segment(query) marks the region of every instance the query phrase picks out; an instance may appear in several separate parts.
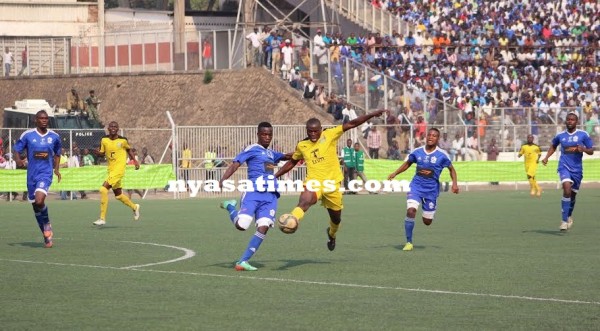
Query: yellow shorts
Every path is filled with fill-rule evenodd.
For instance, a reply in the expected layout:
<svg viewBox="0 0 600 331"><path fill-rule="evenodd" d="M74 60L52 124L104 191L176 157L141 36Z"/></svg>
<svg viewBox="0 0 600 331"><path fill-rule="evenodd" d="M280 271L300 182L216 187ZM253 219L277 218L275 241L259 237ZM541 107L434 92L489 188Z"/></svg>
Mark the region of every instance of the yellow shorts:
<svg viewBox="0 0 600 331"><path fill-rule="evenodd" d="M322 188L313 192L316 194L317 200L321 200L321 204L326 208L336 211L343 209L342 192L340 190L340 183L336 183L335 188L332 192L324 192Z"/></svg>
<svg viewBox="0 0 600 331"><path fill-rule="evenodd" d="M124 175L124 173L110 173L110 171L107 178L105 181L114 189L122 188L122 182L121 182Z"/></svg>
<svg viewBox="0 0 600 331"><path fill-rule="evenodd" d="M535 164L526 164L525 167L526 172L527 176L531 177L535 177L537 170L537 163Z"/></svg>

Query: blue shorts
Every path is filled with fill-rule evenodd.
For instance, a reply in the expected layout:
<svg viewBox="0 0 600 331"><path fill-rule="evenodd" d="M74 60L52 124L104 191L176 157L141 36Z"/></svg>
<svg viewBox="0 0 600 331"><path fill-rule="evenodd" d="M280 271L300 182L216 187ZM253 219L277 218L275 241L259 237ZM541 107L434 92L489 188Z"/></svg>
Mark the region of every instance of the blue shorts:
<svg viewBox="0 0 600 331"><path fill-rule="evenodd" d="M407 193L407 202L413 201L421 205L423 211L430 212L435 212L437 204L437 196L429 194L424 194L420 192L414 192L412 191Z"/></svg>
<svg viewBox="0 0 600 331"><path fill-rule="evenodd" d="M252 217L257 221L262 218L267 219L274 223L277 207L277 198L276 194L272 193L248 192L242 195L241 204L238 215L248 215Z"/></svg>
<svg viewBox="0 0 600 331"><path fill-rule="evenodd" d="M558 170L558 172L561 183L563 183L567 181L572 182L572 186L571 189L576 192L579 190L583 177L583 173L574 173L569 171L565 168L561 166Z"/></svg>
<svg viewBox="0 0 600 331"><path fill-rule="evenodd" d="M52 177L48 177L50 178L46 178L28 179L27 185L28 195L29 202L33 202L35 199L35 192L38 191L43 192L46 196L52 183Z"/></svg>

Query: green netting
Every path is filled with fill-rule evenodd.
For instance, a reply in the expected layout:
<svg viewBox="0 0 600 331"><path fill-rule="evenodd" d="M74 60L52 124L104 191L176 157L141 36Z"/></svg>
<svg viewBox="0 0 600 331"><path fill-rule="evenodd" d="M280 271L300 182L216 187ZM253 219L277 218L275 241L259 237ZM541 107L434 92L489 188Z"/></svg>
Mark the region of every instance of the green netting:
<svg viewBox="0 0 600 331"><path fill-rule="evenodd" d="M470 161L466 162L452 162L456 170L459 182L504 182L527 181L524 165L523 161L505 162L477 161ZM385 180L389 174L396 170L401 165L403 161L380 160L365 160L365 174L369 180ZM557 161L549 161L547 167L539 163L536 178L539 181L558 181L557 171ZM584 181L600 181L600 159L588 159L584 161ZM411 180L415 173L415 169L416 165L413 164L407 171L395 177L396 180ZM450 180L449 172L446 168L442 173L440 180L445 182Z"/></svg>
<svg viewBox="0 0 600 331"><path fill-rule="evenodd" d="M106 166L88 166L77 168L60 168L62 179L59 184L55 176L51 187L51 191L86 190L95 190L99 188L107 177L107 170ZM128 166L123 181L123 188L134 189L143 189L164 188L167 184L169 180L174 180L175 176L171 165L143 165L137 172L133 166ZM0 192L17 192L26 191L26 170L6 170L2 169L0 172Z"/></svg>

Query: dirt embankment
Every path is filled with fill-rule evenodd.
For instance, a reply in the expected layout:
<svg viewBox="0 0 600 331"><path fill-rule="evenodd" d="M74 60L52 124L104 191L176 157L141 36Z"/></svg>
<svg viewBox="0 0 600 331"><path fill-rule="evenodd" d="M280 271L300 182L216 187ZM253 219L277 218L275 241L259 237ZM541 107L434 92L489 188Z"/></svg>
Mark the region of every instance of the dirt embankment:
<svg viewBox="0 0 600 331"><path fill-rule="evenodd" d="M118 121L121 127L132 128L170 128L165 111L171 111L177 125L206 125L210 126L233 125L255 125L261 121L268 121L274 124L303 124L309 117L317 117L325 124L331 123L331 117L314 105L302 101L298 93L263 69L248 69L233 71L214 71L212 83L204 84L204 73L172 73L105 75L80 75L28 78L23 77L0 79L0 117L3 116L3 108L12 106L16 100L27 99L47 99L53 105L65 106L67 93L74 87L82 98L87 98L89 90L94 89L101 102L100 115L103 122Z"/></svg>

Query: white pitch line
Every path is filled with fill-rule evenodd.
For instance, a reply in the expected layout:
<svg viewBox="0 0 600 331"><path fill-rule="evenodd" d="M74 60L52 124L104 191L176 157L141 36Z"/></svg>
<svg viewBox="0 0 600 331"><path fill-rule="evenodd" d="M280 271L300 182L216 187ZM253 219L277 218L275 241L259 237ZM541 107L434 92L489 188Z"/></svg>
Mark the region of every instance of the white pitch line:
<svg viewBox="0 0 600 331"><path fill-rule="evenodd" d="M150 266L172 263L191 258L197 254L194 251L186 248L168 245L159 244L153 243L140 242L126 241L122 242L130 243L148 245L171 248L183 251L185 254L178 258L166 261L159 262L146 264L142 265L136 265L119 268L121 269L129 269L140 268Z"/></svg>
<svg viewBox="0 0 600 331"><path fill-rule="evenodd" d="M527 301L536 301L572 304L595 305L600 306L600 301L588 301L524 296L469 292L462 292L442 290L434 290L415 288L410 288L386 286L356 284L348 283L313 281L278 278L215 274L207 273L176 271L170 271L146 269L135 269L131 267L122 268L118 267L87 265L47 262L20 260L4 259L0 258L0 261L4 261L22 263L43 264L48 265L67 266L93 268L117 270L124 270L140 272L146 272L170 274L186 275L223 278L246 279L264 281L270 281L302 284L332 286L354 288L374 289L381 290L390 290L412 292L453 295L483 297L503 299L511 299Z"/></svg>

